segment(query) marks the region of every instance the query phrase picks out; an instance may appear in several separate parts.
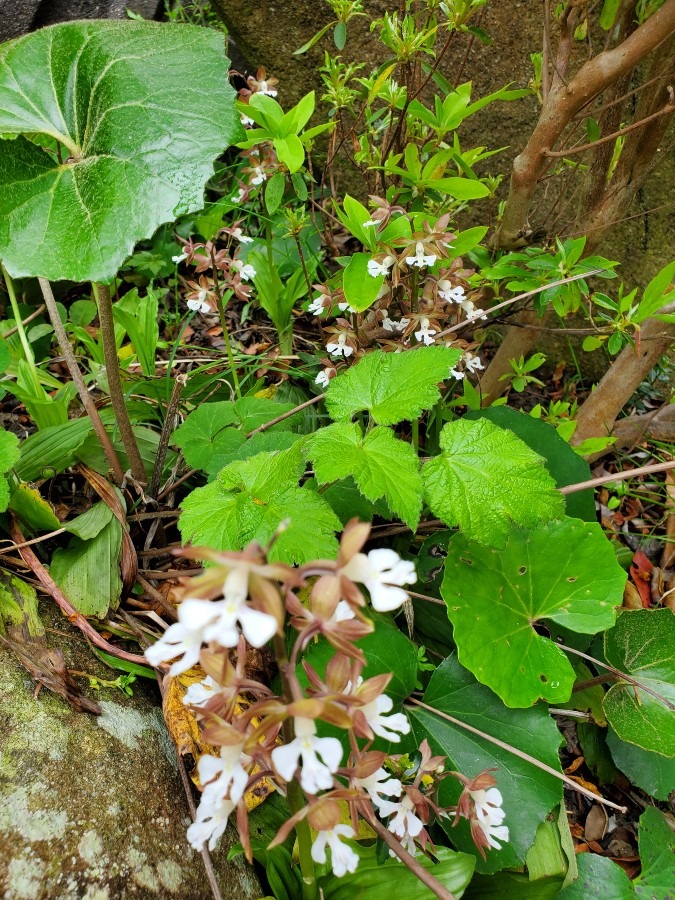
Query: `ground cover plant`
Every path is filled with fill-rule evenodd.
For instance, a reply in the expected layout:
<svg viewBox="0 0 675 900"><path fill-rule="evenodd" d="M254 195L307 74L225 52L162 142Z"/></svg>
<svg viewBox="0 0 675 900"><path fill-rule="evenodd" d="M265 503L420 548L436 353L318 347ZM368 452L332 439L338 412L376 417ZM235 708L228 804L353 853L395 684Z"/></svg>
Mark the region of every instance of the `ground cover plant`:
<svg viewBox="0 0 675 900"><path fill-rule="evenodd" d="M216 14L184 5L167 12L168 21L78 22L48 27L0 46L0 257L6 302L0 351L5 425L0 434L0 482L8 587L0 589L0 642L41 683L82 712L97 714L93 681L78 683L64 665L45 676L32 580L55 601L117 675L109 683L129 695L138 677L159 681L166 723L200 797L185 841L205 857L204 895L221 896L208 857L222 840L257 868L265 894L279 898L401 895L562 897L672 895L674 708L675 510L670 346L675 332L675 260L636 286L622 282L621 261L604 257L601 241L647 177L675 112L672 95L675 2L565 3L543 10L544 42L529 85L507 84L481 98L462 74L473 43L491 39L480 26L485 0L403 2L370 24L385 60L373 73L343 55L363 4L330 0L335 18L296 52L325 48L321 88L288 105L273 72L231 72ZM516 161L490 146L468 146L461 127L486 109L535 98L542 104L539 119ZM535 341L546 330L577 333L582 321L582 354L603 351L606 368L598 383L551 368ZM442 72L456 45L463 47L452 82Z"/></svg>

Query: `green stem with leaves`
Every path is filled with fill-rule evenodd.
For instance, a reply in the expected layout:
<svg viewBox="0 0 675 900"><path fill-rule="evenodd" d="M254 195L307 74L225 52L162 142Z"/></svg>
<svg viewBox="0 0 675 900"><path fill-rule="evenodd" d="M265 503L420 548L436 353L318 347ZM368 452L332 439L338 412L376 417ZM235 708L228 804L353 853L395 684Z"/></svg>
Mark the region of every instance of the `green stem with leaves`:
<svg viewBox="0 0 675 900"><path fill-rule="evenodd" d="M3 266L2 272L7 290L12 311L15 321L15 327L20 339L26 360L30 368L32 379L39 395L43 390L41 386L33 352L25 331L21 315L19 310L15 292L13 282L9 274Z"/></svg>
<svg viewBox="0 0 675 900"><path fill-rule="evenodd" d="M119 364L116 345L111 294L108 285L92 283L93 292L98 306L99 319L110 398L126 454L128 458L133 479L140 485L147 483L147 476L128 413L121 381Z"/></svg>

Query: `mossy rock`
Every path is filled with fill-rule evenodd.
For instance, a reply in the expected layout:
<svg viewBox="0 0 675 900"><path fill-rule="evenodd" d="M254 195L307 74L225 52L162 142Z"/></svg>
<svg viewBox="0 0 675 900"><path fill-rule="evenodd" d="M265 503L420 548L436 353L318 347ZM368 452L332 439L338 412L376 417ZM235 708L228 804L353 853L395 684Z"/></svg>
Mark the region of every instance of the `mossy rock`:
<svg viewBox="0 0 675 900"><path fill-rule="evenodd" d="M112 900L159 897L201 900L211 896L200 854L191 849L185 837L189 814L177 767L175 751L164 726L156 685L135 683L132 699L116 689L91 690L83 686L83 692L99 703L104 713L99 717L74 712L63 700L43 689L35 699L34 684L11 652L0 648L0 893L5 900ZM40 605L50 644L61 646L69 667L109 679L117 677L94 658L86 643L50 602ZM229 836L212 858L224 898L251 900L262 893L253 871L241 858L226 862Z"/></svg>

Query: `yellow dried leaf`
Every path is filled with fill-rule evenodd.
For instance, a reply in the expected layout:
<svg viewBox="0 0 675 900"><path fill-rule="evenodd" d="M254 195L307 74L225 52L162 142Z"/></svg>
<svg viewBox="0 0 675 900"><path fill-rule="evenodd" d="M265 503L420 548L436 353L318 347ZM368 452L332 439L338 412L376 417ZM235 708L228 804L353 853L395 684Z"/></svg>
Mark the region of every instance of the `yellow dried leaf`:
<svg viewBox="0 0 675 900"><path fill-rule="evenodd" d="M205 755L219 756L219 749L207 743L203 740L199 724L192 710L183 703L183 699L189 687L205 679L205 674L200 667L194 667L181 675L166 679L163 703L163 712L167 727L178 753L183 760L195 786L200 787L197 765L200 758ZM266 778L257 782L253 789L245 794L244 798L247 809L251 811L263 802L275 789L274 782ZM243 713L250 703L242 698L236 705L235 709L237 714ZM257 724L257 720L253 719L253 725Z"/></svg>

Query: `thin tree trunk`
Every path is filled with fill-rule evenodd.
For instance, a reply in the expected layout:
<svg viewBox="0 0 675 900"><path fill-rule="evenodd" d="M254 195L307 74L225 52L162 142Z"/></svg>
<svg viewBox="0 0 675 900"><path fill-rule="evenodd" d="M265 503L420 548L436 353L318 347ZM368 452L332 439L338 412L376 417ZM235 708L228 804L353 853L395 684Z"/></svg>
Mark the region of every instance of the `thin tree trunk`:
<svg viewBox="0 0 675 900"><path fill-rule="evenodd" d="M639 348L631 346L624 348L597 386L580 408L577 418L577 427L571 442L576 446L588 438L610 435L621 410L659 360L675 344L675 323L667 323L650 317L641 329ZM662 309L660 313L675 313L675 301Z"/></svg>

